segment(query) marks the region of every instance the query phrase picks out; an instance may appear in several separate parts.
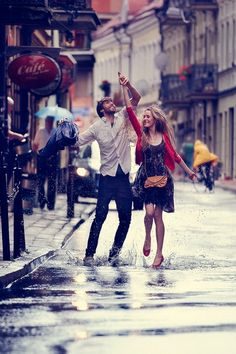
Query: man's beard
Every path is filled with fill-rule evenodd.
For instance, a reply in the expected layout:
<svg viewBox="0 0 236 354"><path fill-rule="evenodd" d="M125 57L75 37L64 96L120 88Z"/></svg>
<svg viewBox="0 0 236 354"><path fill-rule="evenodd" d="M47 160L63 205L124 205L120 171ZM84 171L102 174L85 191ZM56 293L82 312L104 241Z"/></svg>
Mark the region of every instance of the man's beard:
<svg viewBox="0 0 236 354"><path fill-rule="evenodd" d="M116 108L114 109L108 109L104 112L109 115L114 115L116 112Z"/></svg>

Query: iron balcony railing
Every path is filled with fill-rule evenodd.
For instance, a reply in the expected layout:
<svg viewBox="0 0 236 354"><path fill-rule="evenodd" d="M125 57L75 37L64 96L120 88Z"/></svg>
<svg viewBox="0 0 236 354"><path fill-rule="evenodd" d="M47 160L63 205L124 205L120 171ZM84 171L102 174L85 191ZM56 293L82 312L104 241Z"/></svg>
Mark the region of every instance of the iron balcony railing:
<svg viewBox="0 0 236 354"><path fill-rule="evenodd" d="M28 25L35 28L54 29L60 29L68 27L71 29L95 30L100 23L96 13L91 6L91 0L0 0L0 24L5 25Z"/></svg>
<svg viewBox="0 0 236 354"><path fill-rule="evenodd" d="M194 10L215 10L219 7L218 6L217 0L191 0L190 2L191 4L191 8Z"/></svg>
<svg viewBox="0 0 236 354"><path fill-rule="evenodd" d="M78 10L82 10L91 9L91 0L48 0L48 3L49 7L61 9L63 9L67 8L68 10L73 9Z"/></svg>
<svg viewBox="0 0 236 354"><path fill-rule="evenodd" d="M70 9L83 10L87 9L91 9L91 0L1 0L1 5L10 6L36 6L49 7L54 8L63 9L67 8L68 10Z"/></svg>
<svg viewBox="0 0 236 354"><path fill-rule="evenodd" d="M188 81L184 81L180 80L180 78L178 74L171 74L163 76L161 88L161 94L163 102L180 102L184 101L188 91L187 82Z"/></svg>
<svg viewBox="0 0 236 354"><path fill-rule="evenodd" d="M202 0L191 0L191 5L203 5L201 6L207 5L211 5L209 4L213 5L217 5L217 0L204 0L206 1Z"/></svg>
<svg viewBox="0 0 236 354"><path fill-rule="evenodd" d="M196 64L189 66L188 74L184 77L181 75L175 74L171 74L163 76L162 85L162 97L163 101L185 103L191 98L192 100L196 96L206 96L210 97L216 94L218 89L217 69L217 65L213 64Z"/></svg>
<svg viewBox="0 0 236 354"><path fill-rule="evenodd" d="M216 93L218 88L218 79L217 81L218 74L217 76L218 69L216 64L195 64L190 67L190 74L188 78L188 82L189 92L191 94L200 93L204 94L209 93Z"/></svg>

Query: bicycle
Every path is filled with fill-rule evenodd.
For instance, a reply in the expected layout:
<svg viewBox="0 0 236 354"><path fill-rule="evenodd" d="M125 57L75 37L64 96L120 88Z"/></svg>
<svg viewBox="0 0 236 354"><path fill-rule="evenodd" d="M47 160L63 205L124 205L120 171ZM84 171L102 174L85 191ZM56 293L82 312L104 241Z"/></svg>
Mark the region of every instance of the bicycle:
<svg viewBox="0 0 236 354"><path fill-rule="evenodd" d="M206 188L206 190L213 191L214 187L215 187L214 178L214 170L212 162L210 161L199 166L198 169L197 174L198 182L203 183Z"/></svg>

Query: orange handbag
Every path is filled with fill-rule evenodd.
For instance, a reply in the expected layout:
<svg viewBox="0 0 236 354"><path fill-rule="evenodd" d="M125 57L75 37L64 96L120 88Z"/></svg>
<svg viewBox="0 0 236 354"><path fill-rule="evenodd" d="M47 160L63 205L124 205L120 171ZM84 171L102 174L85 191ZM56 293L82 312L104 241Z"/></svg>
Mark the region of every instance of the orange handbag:
<svg viewBox="0 0 236 354"><path fill-rule="evenodd" d="M161 188L165 186L167 182L167 176L163 175L165 176L155 176L147 177L146 181L145 179L144 187L147 188L153 187L157 187Z"/></svg>
<svg viewBox="0 0 236 354"><path fill-rule="evenodd" d="M158 176L159 175L153 176L147 176L146 163L146 157L144 154L144 167L147 178L144 183L144 188L148 188L155 187L161 188L165 186L166 186L167 182L167 177L166 175L162 175Z"/></svg>

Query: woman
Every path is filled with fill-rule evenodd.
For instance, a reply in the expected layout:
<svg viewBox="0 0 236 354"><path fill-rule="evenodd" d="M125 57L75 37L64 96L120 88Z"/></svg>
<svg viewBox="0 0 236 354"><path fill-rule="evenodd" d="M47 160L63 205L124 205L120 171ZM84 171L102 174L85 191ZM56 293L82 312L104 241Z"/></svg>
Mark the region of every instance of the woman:
<svg viewBox="0 0 236 354"><path fill-rule="evenodd" d="M142 186L142 197L144 201L146 211L144 221L146 235L143 247L143 252L146 257L150 254L151 246L151 232L153 221L155 222L156 228L157 251L152 266L154 268L159 268L164 260L163 253L162 254L165 229L162 216L163 211L168 212L174 212L174 189L173 180L169 170L174 170L176 161L182 167L191 180L197 175L185 164L180 155L176 153L171 142L173 138L172 130L167 120L163 111L157 106L148 107L144 112L141 126L131 106L128 95L127 87L120 82L123 86L124 98L129 118L138 137L136 148L136 163L141 164L135 182L135 186ZM159 176L152 178L148 184L147 177ZM160 181L156 183L154 179L159 179Z"/></svg>

